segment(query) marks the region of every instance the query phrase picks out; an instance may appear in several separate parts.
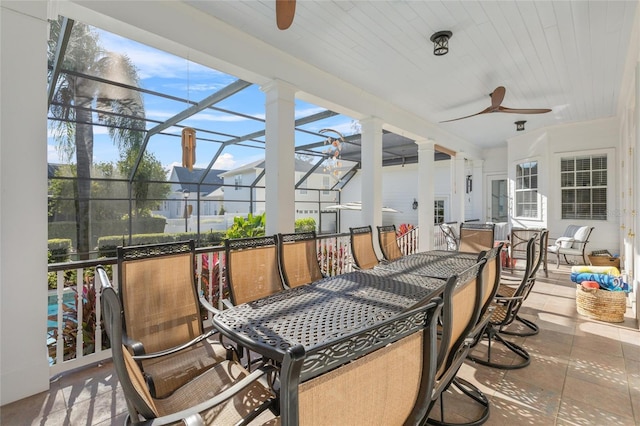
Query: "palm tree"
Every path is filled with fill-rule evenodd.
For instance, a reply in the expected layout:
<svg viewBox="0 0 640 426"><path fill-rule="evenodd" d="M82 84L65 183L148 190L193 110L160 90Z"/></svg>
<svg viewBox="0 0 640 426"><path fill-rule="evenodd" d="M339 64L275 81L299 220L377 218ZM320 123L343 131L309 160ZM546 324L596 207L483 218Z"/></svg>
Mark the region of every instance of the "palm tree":
<svg viewBox="0 0 640 426"><path fill-rule="evenodd" d="M62 61L62 70L57 81L50 82L57 49L57 42L62 26L62 17L57 21L51 22L51 34L48 47L50 84L55 84L55 90L50 106L52 129L60 151L69 161L75 153L77 175L75 193L77 251L81 259L89 258L90 226L91 172L93 164L93 132L94 114L98 121L107 125L112 138L117 144L122 156L133 150L139 152L145 129L143 101L139 91L133 89L139 81L136 69L127 56L105 51L101 46L97 33L85 24L74 22L64 57L57 60ZM110 84L104 81L115 81L118 85Z"/></svg>

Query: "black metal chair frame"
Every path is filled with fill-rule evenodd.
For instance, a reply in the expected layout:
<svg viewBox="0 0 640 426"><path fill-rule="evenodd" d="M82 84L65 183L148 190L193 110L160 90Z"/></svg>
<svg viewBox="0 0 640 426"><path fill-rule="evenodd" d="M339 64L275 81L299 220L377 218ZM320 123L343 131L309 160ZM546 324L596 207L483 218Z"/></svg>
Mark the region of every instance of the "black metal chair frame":
<svg viewBox="0 0 640 426"><path fill-rule="evenodd" d="M456 424L444 421L444 405L443 396L452 384L484 407L483 413L478 420L468 424L483 424L489 416L489 402L485 395L475 386L466 380L456 377L458 371L468 355L474 340L473 334L484 306L482 298L483 285L482 280L482 273L487 261L483 255L478 263L458 276L453 276L447 280L443 296L443 307L441 319L441 339L439 343L438 366L436 371L440 372L441 366L445 365L440 377L436 377L436 384L429 411L433 408L434 404L439 400L441 417L439 420L427 416L426 421L429 424L443 426ZM476 286L474 307L469 322L460 335L456 342L449 348L451 342L454 313L453 298L456 291L461 284L466 283L475 278Z"/></svg>
<svg viewBox="0 0 640 426"><path fill-rule="evenodd" d="M535 283L537 274L541 266L544 264L545 276L549 276L546 269L546 252L548 237L548 229L540 229L536 239L537 243L536 258L533 266L531 270L530 279L533 281L526 294L524 297L526 299L530 293ZM515 320L515 321L519 322L529 329L531 331L518 331L502 330L500 333L522 337L527 337L535 335L539 333L539 327L533 322L517 314ZM504 284L509 284L508 282Z"/></svg>
<svg viewBox="0 0 640 426"><path fill-rule="evenodd" d="M275 369L271 366L266 366L252 373L228 387L223 391L206 401L187 409L160 417L156 417L148 402L135 387L140 385L135 383L129 374L125 356L123 342L123 336L122 307L119 296L113 287L102 265L97 265L96 270L96 284L100 282L101 304L104 326L110 341L114 365L119 381L123 390L128 411L124 424L139 424L139 417L143 416L151 424L173 424L182 420L196 424L200 424L204 421L201 415L203 411L209 410L225 402L264 376L272 375ZM272 398L267 400L244 420L249 422L264 411L275 405L276 400ZM130 357L135 361L165 356L166 354L155 353L147 355Z"/></svg>
<svg viewBox="0 0 640 426"><path fill-rule="evenodd" d="M496 313L494 312L488 322L483 334L488 339L487 358L485 359L469 354L468 358L473 361L479 364L500 369L509 370L523 368L530 364L530 355L524 348L511 341L507 340L500 335L503 329L511 324L515 319L527 293L529 292L533 282L531 278L531 272L535 255L535 238L531 238L527 244L527 260L528 258L526 269L518 286L513 296L507 297L498 295L494 298L495 308L499 308L505 313L504 318L493 318ZM494 340L501 343L523 360L519 363L515 364L510 364L498 363L491 360L491 344Z"/></svg>
<svg viewBox="0 0 640 426"><path fill-rule="evenodd" d="M471 343L469 348L473 348L480 340L489 320L492 309L491 305L498 289L500 280L501 264L499 260L499 255L502 250L504 243L500 244L487 252L481 254L480 259L485 259L485 263L479 274L479 278L483 291L483 299L487 301L481 305L477 321L469 334L468 339ZM451 384L482 407L482 411L475 419L468 422L455 423L451 422L445 422L442 415L440 420L433 419L429 419L429 424L444 426L474 426L484 424L488 419L490 415L490 406L488 398L478 387L466 380L456 375L452 380ZM495 262L495 275L492 283L485 282L486 274L491 266L489 262ZM445 413L443 399L441 396L440 404L441 413ZM488 291L489 295L485 298L484 291Z"/></svg>

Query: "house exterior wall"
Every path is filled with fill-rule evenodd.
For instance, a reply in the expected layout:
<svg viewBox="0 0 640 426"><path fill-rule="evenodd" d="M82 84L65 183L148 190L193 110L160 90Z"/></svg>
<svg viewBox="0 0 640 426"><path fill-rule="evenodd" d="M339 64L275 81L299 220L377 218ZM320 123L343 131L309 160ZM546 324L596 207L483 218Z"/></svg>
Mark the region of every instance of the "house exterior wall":
<svg viewBox="0 0 640 426"><path fill-rule="evenodd" d="M406 223L417 226L418 220L418 210L413 210L412 205L414 200L418 198L418 187L416 182L418 175L418 164L410 164L403 166L384 167L382 181L382 194L383 206L397 209L401 213L393 213L383 212L383 225L395 224L397 228L400 224ZM450 199L451 183L450 160L435 162L435 175L434 200L445 199L445 210L450 211L451 206ZM342 191L340 203L361 201L360 193L362 183L361 174L359 171ZM340 232L348 232L350 227L363 226L368 224L362 223L361 211L354 211L342 210L340 214ZM445 221L450 219L447 214Z"/></svg>
<svg viewBox="0 0 640 426"><path fill-rule="evenodd" d="M533 132L508 140L508 173L510 188L512 225L523 227L548 227L550 238L560 237L569 224L595 226L586 251L605 249L617 255L620 251L618 229L620 225L619 198L619 179L617 174L619 133L617 119L606 119L560 126ZM562 157L596 154L606 152L608 176L607 202L611 205L606 220L562 220L561 215L560 172L560 161ZM538 161L538 194L540 214L538 218L527 219L515 217L514 205L515 193L514 188L516 165L528 161Z"/></svg>

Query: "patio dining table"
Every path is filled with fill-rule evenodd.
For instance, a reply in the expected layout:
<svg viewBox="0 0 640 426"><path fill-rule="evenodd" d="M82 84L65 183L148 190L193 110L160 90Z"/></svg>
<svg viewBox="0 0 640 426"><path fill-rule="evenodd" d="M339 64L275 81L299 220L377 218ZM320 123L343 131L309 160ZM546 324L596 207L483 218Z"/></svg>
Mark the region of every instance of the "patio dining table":
<svg viewBox="0 0 640 426"><path fill-rule="evenodd" d="M477 263L479 254L475 253L439 250L433 250L431 251L414 253L390 262L378 264L375 269L380 270L395 271L410 274L446 280L451 276L467 269Z"/></svg>
<svg viewBox="0 0 640 426"><path fill-rule="evenodd" d="M413 255L410 261L393 262L383 267L366 270L359 270L323 279L307 285L286 290L258 300L235 306L216 315L213 319L213 325L224 335L240 345L276 362L282 362L288 352L295 346L300 346L308 353L319 350L345 334L356 333L399 314L423 304L440 295L445 285L445 278L475 265L477 256L466 253L432 251ZM302 369L302 376L313 376L314 368L324 368L320 363L305 363ZM417 274L415 267L420 264L425 271L430 264L435 265L432 270L433 276ZM448 276L446 276L442 265L446 265Z"/></svg>
<svg viewBox="0 0 640 426"><path fill-rule="evenodd" d="M450 275L463 272L476 264L477 254L426 252L412 257L410 263L393 263L393 267L354 271L320 280L307 285L293 288L257 300L232 307L215 315L212 321L221 334L244 348L261 355L264 360L277 366L279 371L279 386L277 391L280 413L286 413L284 424L298 424L289 420L297 418L299 385L386 346L390 342L424 325L425 317L416 309L425 306L443 293L446 281L443 277L431 277L414 273L410 270L411 266L447 263Z"/></svg>

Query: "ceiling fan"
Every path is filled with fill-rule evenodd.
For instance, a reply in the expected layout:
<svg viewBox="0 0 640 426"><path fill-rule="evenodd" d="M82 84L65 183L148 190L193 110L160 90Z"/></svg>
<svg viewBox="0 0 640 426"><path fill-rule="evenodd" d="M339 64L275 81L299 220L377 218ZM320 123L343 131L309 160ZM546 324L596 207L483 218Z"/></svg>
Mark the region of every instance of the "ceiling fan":
<svg viewBox="0 0 640 426"><path fill-rule="evenodd" d="M296 4L296 0L276 0L276 18L277 26L280 30L284 30L288 29L291 25L293 21L295 13Z"/></svg>
<svg viewBox="0 0 640 426"><path fill-rule="evenodd" d="M552 109L519 109L504 107L501 104L505 96L506 90L504 86L499 86L490 94L491 100L491 106L477 113L470 115L449 120L442 121L441 123L449 122L463 119L483 114L499 112L506 113L529 114L540 114L550 112Z"/></svg>

